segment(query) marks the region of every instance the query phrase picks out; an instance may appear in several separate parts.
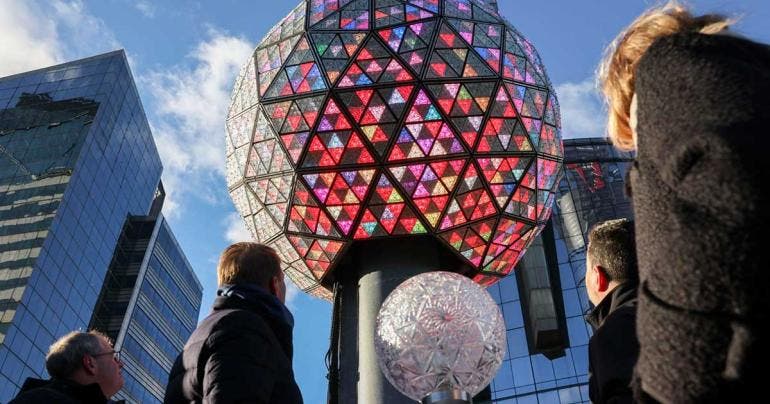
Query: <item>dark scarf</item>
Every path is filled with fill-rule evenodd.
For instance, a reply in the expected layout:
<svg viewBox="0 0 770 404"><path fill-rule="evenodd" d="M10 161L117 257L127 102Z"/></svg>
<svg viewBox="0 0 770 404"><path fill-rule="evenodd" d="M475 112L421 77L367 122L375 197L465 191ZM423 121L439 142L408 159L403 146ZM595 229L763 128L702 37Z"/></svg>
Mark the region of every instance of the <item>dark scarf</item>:
<svg viewBox="0 0 770 404"><path fill-rule="evenodd" d="M276 297L260 286L252 284L224 284L217 291L217 300L214 304L214 309L244 308L252 311L259 315L268 323L287 355L291 360L293 352L292 338L294 322L293 316L286 306Z"/></svg>

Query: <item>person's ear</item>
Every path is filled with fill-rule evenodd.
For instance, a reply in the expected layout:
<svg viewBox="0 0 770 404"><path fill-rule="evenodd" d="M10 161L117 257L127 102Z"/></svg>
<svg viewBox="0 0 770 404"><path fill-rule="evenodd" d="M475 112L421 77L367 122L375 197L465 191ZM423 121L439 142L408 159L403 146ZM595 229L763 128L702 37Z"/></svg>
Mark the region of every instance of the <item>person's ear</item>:
<svg viewBox="0 0 770 404"><path fill-rule="evenodd" d="M606 292L609 286L609 278L604 269L600 266L595 266L597 283L597 290L600 292Z"/></svg>
<svg viewBox="0 0 770 404"><path fill-rule="evenodd" d="M96 363L95 358L89 355L84 355L81 362L82 362L82 366L85 372L90 375L94 375L96 372Z"/></svg>

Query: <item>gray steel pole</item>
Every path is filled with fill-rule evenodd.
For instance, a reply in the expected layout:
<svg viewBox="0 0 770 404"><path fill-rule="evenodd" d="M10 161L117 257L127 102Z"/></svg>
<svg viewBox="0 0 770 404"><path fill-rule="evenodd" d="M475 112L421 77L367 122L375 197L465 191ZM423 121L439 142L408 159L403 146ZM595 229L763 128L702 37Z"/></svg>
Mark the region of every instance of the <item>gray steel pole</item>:
<svg viewBox="0 0 770 404"><path fill-rule="evenodd" d="M338 268L338 273L348 273L340 277L344 294L342 303L340 369L340 404L371 404L404 404L415 402L398 392L388 381L379 369L374 344L376 318L382 303L392 290L408 278L428 271L441 270L464 272L468 267L434 238L429 236L379 239L355 243L347 253L348 260Z"/></svg>

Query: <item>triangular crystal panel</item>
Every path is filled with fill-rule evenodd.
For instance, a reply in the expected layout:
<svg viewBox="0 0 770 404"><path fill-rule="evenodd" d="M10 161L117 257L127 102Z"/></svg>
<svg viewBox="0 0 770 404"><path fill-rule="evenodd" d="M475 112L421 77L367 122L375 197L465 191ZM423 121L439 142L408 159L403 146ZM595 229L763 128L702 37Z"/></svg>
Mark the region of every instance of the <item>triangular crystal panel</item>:
<svg viewBox="0 0 770 404"><path fill-rule="evenodd" d="M337 86L343 88L348 87L365 86L377 83L388 83L406 81L412 80L412 75L401 64L382 44L376 37L373 36L368 39L366 43L356 56L354 61L340 80Z"/></svg>
<svg viewBox="0 0 770 404"><path fill-rule="evenodd" d="M531 158L508 157L477 158L478 164L485 179L499 208L504 208L508 200L530 164Z"/></svg>

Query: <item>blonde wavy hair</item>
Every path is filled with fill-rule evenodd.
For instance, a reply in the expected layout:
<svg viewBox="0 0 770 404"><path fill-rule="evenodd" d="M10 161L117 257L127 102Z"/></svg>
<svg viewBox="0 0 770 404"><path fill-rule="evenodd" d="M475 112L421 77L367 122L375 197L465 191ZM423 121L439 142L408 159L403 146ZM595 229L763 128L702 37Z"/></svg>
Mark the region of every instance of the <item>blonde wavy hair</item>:
<svg viewBox="0 0 770 404"><path fill-rule="evenodd" d="M621 150L635 150L634 136L630 124L630 109L635 90L635 72L638 62L653 42L662 37L683 32L695 32L705 34L718 34L728 29L736 20L717 14L708 14L695 17L688 8L676 1L669 1L666 5L651 8L641 15L621 33L614 40L607 48L597 73L599 86L603 93L608 109L608 134L614 145Z"/></svg>

